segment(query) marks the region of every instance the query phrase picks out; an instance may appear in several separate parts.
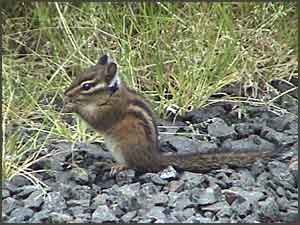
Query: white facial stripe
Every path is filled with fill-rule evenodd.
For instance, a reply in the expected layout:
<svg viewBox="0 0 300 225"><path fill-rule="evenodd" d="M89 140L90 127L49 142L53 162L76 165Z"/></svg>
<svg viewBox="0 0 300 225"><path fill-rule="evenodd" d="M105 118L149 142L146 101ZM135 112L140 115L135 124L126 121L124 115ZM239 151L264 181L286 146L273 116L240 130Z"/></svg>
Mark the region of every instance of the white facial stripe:
<svg viewBox="0 0 300 225"><path fill-rule="evenodd" d="M88 80L81 83L80 85L82 86L87 83L93 83L97 80L93 79L92 80Z"/></svg>

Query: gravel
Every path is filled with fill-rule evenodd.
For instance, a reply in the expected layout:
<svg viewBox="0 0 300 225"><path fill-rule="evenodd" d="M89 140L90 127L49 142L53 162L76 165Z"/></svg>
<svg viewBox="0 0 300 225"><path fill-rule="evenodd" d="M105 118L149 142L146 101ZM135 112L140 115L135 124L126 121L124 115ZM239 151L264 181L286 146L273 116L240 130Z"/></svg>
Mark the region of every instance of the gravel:
<svg viewBox="0 0 300 225"><path fill-rule="evenodd" d="M182 126L188 122L194 125L194 129L186 128L160 128L176 134L168 135L163 134L160 140L162 151L183 154L194 152L239 152L272 151L278 155L269 161L258 160L247 168L231 168L225 167L210 171L204 174L185 171L178 171L171 166L157 173L148 173L140 174L133 170L125 170L113 177L109 176L105 163L112 164L112 158L103 145L98 143L77 143L73 146L66 142L51 142L46 150L58 153L51 158L42 160L31 166L35 169L46 169L51 172L39 173L39 178L47 184L48 188L42 190L21 176L16 176L10 181L2 181L2 208L3 222L12 223L101 223L105 222L118 223L171 223L243 223L294 222L298 221L298 125L297 116L288 112L277 116L265 107L248 107L245 115L240 120L233 111L234 105L226 103L220 103L200 109L196 109L181 117L182 121L176 122ZM199 137L191 137L194 131L200 133ZM76 160L76 167L71 166L72 160ZM290 102L289 108L297 107ZM185 137L175 132L185 133Z"/></svg>

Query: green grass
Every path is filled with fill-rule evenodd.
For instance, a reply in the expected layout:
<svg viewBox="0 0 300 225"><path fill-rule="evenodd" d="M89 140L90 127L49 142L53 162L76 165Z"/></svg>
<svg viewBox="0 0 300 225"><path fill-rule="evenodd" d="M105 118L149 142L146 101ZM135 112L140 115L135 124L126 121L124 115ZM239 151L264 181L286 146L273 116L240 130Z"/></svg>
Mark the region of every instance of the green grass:
<svg viewBox="0 0 300 225"><path fill-rule="evenodd" d="M5 178L10 178L17 174L25 174L31 161L38 159L22 160L21 154L34 148L38 151L45 148L51 139L63 139L71 142L90 141L100 137L90 131L77 117L75 125L71 126L64 122L54 105L61 102L64 90L77 73L97 61L101 53L109 53L116 59L121 67L122 77L131 87L140 91L152 102L155 112L163 118L167 107L177 105L181 114L193 108L197 108L209 103L209 97L220 90L223 86L235 81L240 81L244 84L263 84L273 79L288 79L297 73L297 55L298 47L297 12L295 3L129 3L116 4L108 3L81 3L77 4L63 3L41 3L36 2L25 5L16 5L4 11L3 36L3 45L5 52L3 59L3 107L4 113L3 124L5 131L2 167ZM31 131L31 137L24 140L24 128Z"/></svg>

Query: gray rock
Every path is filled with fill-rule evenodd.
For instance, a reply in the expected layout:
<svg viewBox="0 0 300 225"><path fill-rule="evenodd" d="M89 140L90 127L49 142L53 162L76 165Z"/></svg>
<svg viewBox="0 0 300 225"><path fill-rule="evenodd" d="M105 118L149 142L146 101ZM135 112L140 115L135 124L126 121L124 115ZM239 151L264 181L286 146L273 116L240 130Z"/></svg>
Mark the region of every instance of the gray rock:
<svg viewBox="0 0 300 225"><path fill-rule="evenodd" d="M48 193L45 199L43 206L42 205L43 210L47 210L55 212L59 212L61 213L67 208L65 200L61 194L60 192L52 192Z"/></svg>
<svg viewBox="0 0 300 225"><path fill-rule="evenodd" d="M40 209L44 201L43 196L43 192L40 190L39 190L32 192L24 201L24 205L26 208L30 208L35 210Z"/></svg>
<svg viewBox="0 0 300 225"><path fill-rule="evenodd" d="M22 187L26 186L31 185L30 181L23 176L19 175L17 175L13 177L9 183L14 186L17 187ZM11 189L10 191L12 191Z"/></svg>
<svg viewBox="0 0 300 225"><path fill-rule="evenodd" d="M299 179L297 178L299 177L298 174L299 174L298 169L298 156L294 156L290 161L289 163L289 167L288 165L290 171L294 177L295 180L298 184Z"/></svg>
<svg viewBox="0 0 300 225"><path fill-rule="evenodd" d="M73 180L77 183L81 185L85 185L89 183L89 178L88 171L86 169L78 167L74 167L76 168L71 168L73 169L69 172L71 172L71 177L69 178Z"/></svg>
<svg viewBox="0 0 300 225"><path fill-rule="evenodd" d="M212 118L212 123L208 124L207 130L208 128L208 134L215 137L220 138L223 140L227 138L232 138L236 136L236 133L233 127L227 125L223 119L219 118L214 118L213 120Z"/></svg>
<svg viewBox="0 0 300 225"><path fill-rule="evenodd" d="M137 213L136 211L132 211L128 212L121 217L121 220L126 223L131 222L129 221L133 221L131 220L136 217Z"/></svg>
<svg viewBox="0 0 300 225"><path fill-rule="evenodd" d="M204 205L212 204L220 200L221 200L221 190L217 185L215 188L209 187L205 189L195 188L191 190L191 194L190 198L193 203L203 206Z"/></svg>
<svg viewBox="0 0 300 225"><path fill-rule="evenodd" d="M207 180L209 181L210 185L211 185L215 184L220 186L223 190L224 189L228 188L232 186L232 180L228 177L226 173L222 172L215 174L215 177L209 176L207 176Z"/></svg>
<svg viewBox="0 0 300 225"><path fill-rule="evenodd" d="M258 211L259 216L263 219L270 219L273 221L277 221L279 218L280 214L278 205L274 199L275 198L270 197L265 200L266 201L259 202L259 206Z"/></svg>
<svg viewBox="0 0 300 225"><path fill-rule="evenodd" d="M145 218L150 218L151 220L151 218L156 220L161 219L165 219L166 217L165 213L164 212L165 208L163 207L156 206L154 207L153 207L146 213Z"/></svg>
<svg viewBox="0 0 300 225"><path fill-rule="evenodd" d="M126 169L128 170L119 171L121 172L117 173L115 179L116 179L116 183L121 186L121 185L133 183L131 182L134 180L135 176L135 171L131 169Z"/></svg>
<svg viewBox="0 0 300 225"><path fill-rule="evenodd" d="M9 190L5 189L2 189L2 199L4 199L10 196L10 194Z"/></svg>
<svg viewBox="0 0 300 225"><path fill-rule="evenodd" d="M195 124L203 122L216 117L220 117L227 113L226 112L223 105L212 105L204 108L192 110L192 111L186 113L183 118L186 121L190 121Z"/></svg>
<svg viewBox="0 0 300 225"><path fill-rule="evenodd" d="M31 217L33 218L30 218L29 222L32 223L42 223L49 222L49 217L50 211L48 210L41 210L41 211L34 213L35 214Z"/></svg>
<svg viewBox="0 0 300 225"><path fill-rule="evenodd" d="M140 191L139 190L139 195L145 196L151 198L152 196L153 195L158 193L161 189L161 187L159 186L157 186L152 183L146 183L142 185Z"/></svg>
<svg viewBox="0 0 300 225"><path fill-rule="evenodd" d="M125 211L126 212L130 211L137 210L145 205L147 205L149 201L148 200L145 196L139 197L141 196L134 196L122 195L118 197L118 205L120 208L120 209Z"/></svg>
<svg viewBox="0 0 300 225"><path fill-rule="evenodd" d="M226 201L230 204L233 202L237 199L241 202L244 201L246 201L250 203L253 203L266 198L265 194L263 192L254 190L250 191L247 191L239 187L233 187L229 189L227 189L222 191L225 197Z"/></svg>
<svg viewBox="0 0 300 225"><path fill-rule="evenodd" d="M163 143L165 147L166 146L169 145L169 148L173 149L180 154L186 154L190 153L199 152L200 148L199 149L200 143L200 142L187 137L181 136L169 136L171 135L163 137L160 141L162 145Z"/></svg>
<svg viewBox="0 0 300 225"><path fill-rule="evenodd" d="M74 207L70 207L68 208L68 212L69 212L74 216L76 216L81 214L85 214L86 210L87 212L87 207L83 206L72 206Z"/></svg>
<svg viewBox="0 0 300 225"><path fill-rule="evenodd" d="M103 206L100 206L93 212L92 217L92 222L95 223L112 222L118 222L119 220L113 213L113 211L105 205L101 205Z"/></svg>
<svg viewBox="0 0 300 225"><path fill-rule="evenodd" d="M73 220L73 217L70 215L65 213L51 212L49 215L49 219L51 223L67 223Z"/></svg>
<svg viewBox="0 0 300 225"><path fill-rule="evenodd" d="M228 139L223 142L221 146L221 148L225 150L225 151L234 152L244 152L271 151L275 151L275 145L272 143L268 141L263 139L256 135L252 135L247 138L236 140L232 140Z"/></svg>
<svg viewBox="0 0 300 225"><path fill-rule="evenodd" d="M162 179L166 179L166 180L170 179L174 179L178 177L178 173L177 172L172 166L168 166L168 167L159 173L160 178Z"/></svg>
<svg viewBox="0 0 300 225"><path fill-rule="evenodd" d="M168 183L168 182L160 177L159 174L155 173L147 173L141 176L140 177L141 180L147 182L152 182L157 185L162 185L162 186Z"/></svg>
<svg viewBox="0 0 300 225"><path fill-rule="evenodd" d="M12 211L17 208L22 207L23 204L18 200L15 199L11 197L8 197L2 200L2 213L9 215L11 212Z"/></svg>
<svg viewBox="0 0 300 225"><path fill-rule="evenodd" d="M299 221L299 214L298 209L290 209L285 212L280 212L280 217L283 222L288 223L293 223L297 224Z"/></svg>
<svg viewBox="0 0 300 225"><path fill-rule="evenodd" d="M175 192L169 192L168 195L169 199L168 206L177 210L182 210L189 207L194 206L194 203L191 202L190 197L190 191L184 191L179 193Z"/></svg>
<svg viewBox="0 0 300 225"><path fill-rule="evenodd" d="M257 160L259 161L254 162L251 167L251 171L252 173L255 177L264 172L265 168L265 166L262 162L261 160Z"/></svg>
<svg viewBox="0 0 300 225"><path fill-rule="evenodd" d="M9 217L8 223L9 222L23 222L29 220L32 216L34 212L33 211L33 210L26 208L20 207L22 208L17 208L12 211Z"/></svg>
<svg viewBox="0 0 300 225"><path fill-rule="evenodd" d="M92 207L92 209L96 209L99 205L107 205L105 204L109 201L111 201L114 199L111 196L106 193L102 193L100 194L99 194L92 199L91 209Z"/></svg>
<svg viewBox="0 0 300 225"><path fill-rule="evenodd" d="M12 195L16 193L17 191L17 186L11 183L12 182L4 181L2 186L2 190L6 190L7 189L10 193Z"/></svg>
<svg viewBox="0 0 300 225"><path fill-rule="evenodd" d="M298 135L288 135L282 132L278 132L268 127L263 127L261 131L261 136L267 140L274 143L279 146L285 147L290 146L295 143L296 143L298 139Z"/></svg>
<svg viewBox="0 0 300 225"><path fill-rule="evenodd" d="M260 222L259 217L255 214L251 214L247 216L243 219L242 220L243 223L258 223Z"/></svg>
<svg viewBox="0 0 300 225"><path fill-rule="evenodd" d="M260 131L263 125L255 123L250 123L246 122L244 123L239 123L234 126L235 131L237 132L240 137L244 138L254 134L258 134Z"/></svg>
<svg viewBox="0 0 300 225"><path fill-rule="evenodd" d="M76 199L72 199L68 201L67 200L67 205L70 207L76 206L89 207L90 205L90 200L88 199L82 199L78 200Z"/></svg>
<svg viewBox="0 0 300 225"><path fill-rule="evenodd" d="M196 216L191 216L191 217L184 221L182 222L185 223L213 223L213 220L211 218L207 218L200 215L194 215Z"/></svg>
<svg viewBox="0 0 300 225"><path fill-rule="evenodd" d="M234 214L237 214L240 218L244 218L248 215L253 213L256 208L254 210L254 205L258 204L257 203L256 201L254 204L249 201L245 201L244 199L238 198L231 204L232 211L233 209Z"/></svg>
<svg viewBox="0 0 300 225"><path fill-rule="evenodd" d="M286 188L293 189L294 185L295 187L295 182L294 177L291 173L289 169L287 164L277 161L272 161L268 163L268 167L274 181L280 185L282 185Z"/></svg>
<svg viewBox="0 0 300 225"><path fill-rule="evenodd" d="M33 192L39 189L36 186L32 185L28 185L26 186L18 187L17 190L17 196L20 198L26 198Z"/></svg>
<svg viewBox="0 0 300 225"><path fill-rule="evenodd" d="M72 221L70 222L75 223L90 223L91 221L91 214L89 213L82 213L75 215L75 219Z"/></svg>
<svg viewBox="0 0 300 225"><path fill-rule="evenodd" d="M196 212L194 208L188 208L186 209L177 211L173 211L171 212L171 216L175 217L177 221L178 220L180 222L184 221L191 217L195 215Z"/></svg>
<svg viewBox="0 0 300 225"><path fill-rule="evenodd" d="M275 131L281 132L285 130L290 128L290 124L294 122L295 121L296 123L297 118L296 116L290 113L287 113L283 115L278 117L272 118L271 119L267 121L267 125L271 128L277 130Z"/></svg>
<svg viewBox="0 0 300 225"><path fill-rule="evenodd" d="M207 182L206 176L200 173L194 173L186 171L185 171L181 177L181 179L184 183L184 188L187 189L192 189L196 187L204 187L206 180Z"/></svg>
<svg viewBox="0 0 300 225"><path fill-rule="evenodd" d="M276 201L278 205L280 211L286 211L287 209L290 205L290 203L286 197L279 197L281 198L277 198Z"/></svg>
<svg viewBox="0 0 300 225"><path fill-rule="evenodd" d="M169 199L167 194L163 193L164 192L159 192L161 193L158 193L154 195L153 195L152 199L151 199L154 205L157 206L165 206L168 202Z"/></svg>
<svg viewBox="0 0 300 225"><path fill-rule="evenodd" d="M173 180L169 182L168 185L167 190L170 192L181 192L184 188L184 181L180 180L176 181L178 180Z"/></svg>
<svg viewBox="0 0 300 225"><path fill-rule="evenodd" d="M232 186L244 187L250 187L255 186L256 182L255 183L255 179L251 173L248 169L240 169L238 173L233 173L231 177L230 178L232 182Z"/></svg>

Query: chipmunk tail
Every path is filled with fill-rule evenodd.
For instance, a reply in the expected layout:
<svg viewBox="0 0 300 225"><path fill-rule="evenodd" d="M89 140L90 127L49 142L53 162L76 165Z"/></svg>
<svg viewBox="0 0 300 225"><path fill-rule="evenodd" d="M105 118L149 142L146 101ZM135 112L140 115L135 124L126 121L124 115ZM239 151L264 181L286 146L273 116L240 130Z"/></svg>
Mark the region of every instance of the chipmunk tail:
<svg viewBox="0 0 300 225"><path fill-rule="evenodd" d="M173 166L177 169L181 170L185 170L193 172L206 172L213 169L219 169L226 165L232 168L239 168L250 166L257 160L271 160L276 154L270 151L264 152L253 152L237 153L233 152L227 153L206 153L200 154L202 153L182 154L177 154L163 155L160 159L161 165L162 167Z"/></svg>

